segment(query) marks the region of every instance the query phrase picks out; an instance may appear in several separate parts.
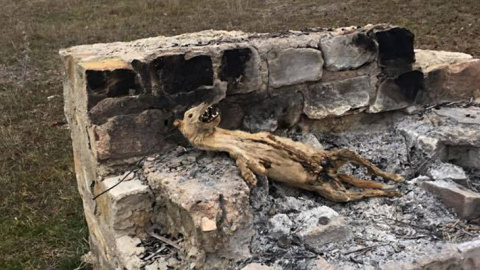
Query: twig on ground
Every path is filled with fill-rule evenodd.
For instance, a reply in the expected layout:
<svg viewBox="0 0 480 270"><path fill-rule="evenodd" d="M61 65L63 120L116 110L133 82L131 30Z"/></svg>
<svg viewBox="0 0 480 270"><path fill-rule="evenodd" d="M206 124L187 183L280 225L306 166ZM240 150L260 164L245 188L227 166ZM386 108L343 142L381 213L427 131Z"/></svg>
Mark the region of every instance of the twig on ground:
<svg viewBox="0 0 480 270"><path fill-rule="evenodd" d="M383 243L375 245L374 245L361 248L356 249L348 252L343 253L343 255L347 255L359 252L367 252L375 248L382 246L388 245L391 243Z"/></svg>
<svg viewBox="0 0 480 270"><path fill-rule="evenodd" d="M154 229L148 229L150 230L146 230L146 233L151 236L173 247L178 250L182 249L181 248L181 247L172 241L164 237L157 234L152 230Z"/></svg>

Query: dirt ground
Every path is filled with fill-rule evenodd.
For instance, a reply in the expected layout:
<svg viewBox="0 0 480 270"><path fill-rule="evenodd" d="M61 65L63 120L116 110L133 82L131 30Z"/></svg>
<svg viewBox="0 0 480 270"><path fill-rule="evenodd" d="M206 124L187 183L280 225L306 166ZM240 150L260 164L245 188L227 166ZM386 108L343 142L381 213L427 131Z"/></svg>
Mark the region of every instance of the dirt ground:
<svg viewBox="0 0 480 270"><path fill-rule="evenodd" d="M335 27L381 23L393 23L408 28L416 34L416 48L461 51L480 57L480 5L477 0L413 0L409 1L391 0L361 0L339 1L313 0L196 0L117 0L22 0L16 1L0 0L0 240L0 269L86 269L80 262L80 256L88 250L87 231L83 217L81 201L77 193L69 133L63 114L62 79L58 49L80 44L131 40L158 35L171 35L208 29L242 30L252 32L266 32L313 27Z"/></svg>

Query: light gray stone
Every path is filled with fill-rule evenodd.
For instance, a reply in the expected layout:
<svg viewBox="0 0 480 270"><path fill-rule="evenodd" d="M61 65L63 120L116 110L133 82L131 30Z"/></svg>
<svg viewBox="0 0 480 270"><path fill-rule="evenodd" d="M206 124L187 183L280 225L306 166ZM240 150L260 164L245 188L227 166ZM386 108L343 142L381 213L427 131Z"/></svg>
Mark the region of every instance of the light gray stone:
<svg viewBox="0 0 480 270"><path fill-rule="evenodd" d="M321 119L330 116L338 116L344 114L350 110L368 106L370 98L371 86L369 76L362 76L360 77L335 82L321 83L310 85L307 90L304 91L305 100L304 113L311 119Z"/></svg>
<svg viewBox="0 0 480 270"><path fill-rule="evenodd" d="M144 262L140 259L140 255L145 251L145 248L139 245L141 244L140 238L127 236L126 235L116 239L116 245L118 252L119 258L123 265L122 269L130 270L134 270L139 269L143 266Z"/></svg>
<svg viewBox="0 0 480 270"><path fill-rule="evenodd" d="M446 117L451 119L457 123L461 124L474 125L479 125L480 127L480 108L471 106L467 110L464 108L443 108L433 111L437 114L441 116Z"/></svg>
<svg viewBox="0 0 480 270"><path fill-rule="evenodd" d="M324 149L322 145L315 136L311 133L303 133L295 139L297 139L299 141L310 146L311 147L318 150L322 150Z"/></svg>
<svg viewBox="0 0 480 270"><path fill-rule="evenodd" d="M464 62L473 59L472 55L464 53L457 52L441 51L431 50L415 49L415 59L414 68L420 68L424 73L428 73L432 70L442 66Z"/></svg>
<svg viewBox="0 0 480 270"><path fill-rule="evenodd" d="M474 192L458 184L451 182L441 180L439 181L428 181L423 183L422 187L428 191L433 193L439 197L446 206L452 207L460 218L469 220L474 219L480 216L480 194Z"/></svg>
<svg viewBox="0 0 480 270"><path fill-rule="evenodd" d="M348 233L344 218L332 209L325 206L320 206L300 213L295 220L296 223L300 224L295 233L303 242L313 248L332 242L344 241L348 239Z"/></svg>
<svg viewBox="0 0 480 270"><path fill-rule="evenodd" d="M258 263L251 263L240 269L243 270L275 270L275 268L262 264Z"/></svg>
<svg viewBox="0 0 480 270"><path fill-rule="evenodd" d="M293 223L290 219L286 214L277 214L270 218L268 222L269 228L269 235L273 238L278 239L276 238L281 238L282 236L286 236L290 234L290 231L293 225Z"/></svg>
<svg viewBox="0 0 480 270"><path fill-rule="evenodd" d="M289 48L291 49L273 50L268 53L269 83L270 87L277 88L279 87L320 80L322 76L323 64L322 54L319 50L308 48Z"/></svg>
<svg viewBox="0 0 480 270"><path fill-rule="evenodd" d="M144 230L148 224L152 211L153 198L148 186L138 179L134 177L134 174L130 174L123 182L97 199L97 210L101 213L101 217L107 226L113 230L119 235L123 235L144 234ZM99 192L110 188L116 184L129 173L123 175L107 178L99 184Z"/></svg>
<svg viewBox="0 0 480 270"><path fill-rule="evenodd" d="M365 33L353 33L355 34L338 35L326 36L321 38L320 42L320 46L325 62L325 68L329 70L336 71L352 69L356 69L365 64L374 61L376 58L378 46L374 40Z"/></svg>
<svg viewBox="0 0 480 270"><path fill-rule="evenodd" d="M469 179L465 172L461 167L448 163L444 163L438 162L430 168L427 173L432 179L437 180L451 180L463 186L468 187L468 183Z"/></svg>
<svg viewBox="0 0 480 270"><path fill-rule="evenodd" d="M473 168L480 169L480 147L458 146L449 146L448 149L447 155L445 159L456 164L466 168Z"/></svg>

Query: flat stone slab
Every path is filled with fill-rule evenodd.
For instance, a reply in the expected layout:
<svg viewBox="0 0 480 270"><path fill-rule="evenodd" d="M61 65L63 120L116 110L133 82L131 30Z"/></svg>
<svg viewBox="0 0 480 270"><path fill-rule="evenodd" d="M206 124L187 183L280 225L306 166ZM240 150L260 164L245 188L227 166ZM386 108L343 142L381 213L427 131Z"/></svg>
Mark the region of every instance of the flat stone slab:
<svg viewBox="0 0 480 270"><path fill-rule="evenodd" d="M461 185L451 182L442 180L438 181L428 181L422 183L422 187L440 197L443 203L448 206L454 208L455 211L460 218L471 220L476 218L480 216L480 194L479 194L468 189Z"/></svg>

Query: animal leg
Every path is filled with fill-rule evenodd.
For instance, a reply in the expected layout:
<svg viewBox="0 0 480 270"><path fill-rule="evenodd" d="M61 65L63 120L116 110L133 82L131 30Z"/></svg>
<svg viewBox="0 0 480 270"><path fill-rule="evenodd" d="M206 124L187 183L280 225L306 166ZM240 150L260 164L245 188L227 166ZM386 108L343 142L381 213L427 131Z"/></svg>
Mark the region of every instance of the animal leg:
<svg viewBox="0 0 480 270"><path fill-rule="evenodd" d="M368 169L369 173L377 175L387 180L391 180L396 182L400 182L405 181L403 177L397 174L391 173L386 172L380 169L365 158L353 151L348 149L341 149L335 150L330 152L328 158L337 159L343 161L349 161L355 164L359 165L364 166Z"/></svg>
<svg viewBox="0 0 480 270"><path fill-rule="evenodd" d="M243 178L247 183L250 186L256 186L257 184L257 179L255 175L248 165L249 165L247 160L243 158L237 158L236 161L236 163L239 169Z"/></svg>
<svg viewBox="0 0 480 270"><path fill-rule="evenodd" d="M376 189L365 189L361 191L354 191L342 189L335 188L329 181L320 185L314 187L313 190L319 194L326 199L331 201L338 202L346 202L358 200L368 197L377 197L381 196L386 197L391 197L400 196L400 193L395 191L391 191Z"/></svg>
<svg viewBox="0 0 480 270"><path fill-rule="evenodd" d="M387 185L377 182L369 180L363 180L355 177L351 175L343 174L338 174L338 178L342 181L349 184L354 186L363 188L380 189L384 190L393 189L396 187L392 185Z"/></svg>
<svg viewBox="0 0 480 270"><path fill-rule="evenodd" d="M347 194L345 189L339 189L335 187L330 182L326 182L319 185L316 185L310 189L316 192L323 197L328 200L336 202L345 202L349 201L349 198Z"/></svg>

